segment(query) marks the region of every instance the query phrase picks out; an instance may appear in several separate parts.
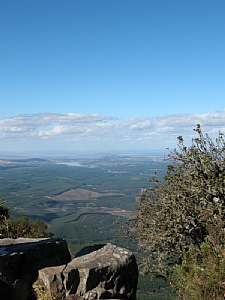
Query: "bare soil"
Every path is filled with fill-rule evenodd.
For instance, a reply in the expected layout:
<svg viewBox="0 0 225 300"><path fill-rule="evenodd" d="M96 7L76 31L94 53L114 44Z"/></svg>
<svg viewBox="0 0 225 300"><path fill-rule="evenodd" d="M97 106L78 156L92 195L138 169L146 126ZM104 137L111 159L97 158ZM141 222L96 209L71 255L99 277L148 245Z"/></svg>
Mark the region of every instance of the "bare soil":
<svg viewBox="0 0 225 300"><path fill-rule="evenodd" d="M109 193L100 193L93 191L92 191L85 189L78 188L76 189L71 189L61 193L53 196L51 199L56 200L91 200L96 199L102 197L107 197L119 195L123 195L119 193L107 192Z"/></svg>

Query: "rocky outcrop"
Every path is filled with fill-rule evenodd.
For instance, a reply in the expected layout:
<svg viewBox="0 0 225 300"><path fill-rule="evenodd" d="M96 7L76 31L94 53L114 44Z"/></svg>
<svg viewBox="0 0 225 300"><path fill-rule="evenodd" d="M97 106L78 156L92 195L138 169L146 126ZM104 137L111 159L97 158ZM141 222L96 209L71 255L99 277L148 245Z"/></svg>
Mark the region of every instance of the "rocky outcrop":
<svg viewBox="0 0 225 300"><path fill-rule="evenodd" d="M14 240L4 239L0 241L0 300L29 300L31 287L35 281L42 284L53 295L55 299L87 299L127 299L132 300L136 299L136 293L138 277L138 270L135 257L129 250L110 244L103 246L99 249L88 254L77 257L71 260L68 248L66 242L60 239L20 239Z"/></svg>
<svg viewBox="0 0 225 300"><path fill-rule="evenodd" d="M74 259L64 267L46 268L39 271L39 277L49 289L55 292L54 296L60 299L70 294L76 294L82 296L86 299L130 299L132 300L136 298L136 292L138 277L138 269L134 255L129 250L110 244L108 244L98 250Z"/></svg>
<svg viewBox="0 0 225 300"><path fill-rule="evenodd" d="M47 267L66 264L71 261L71 258L66 241L59 239L51 238L53 239L35 239L20 238L16 239L4 239L0 240L0 300L24 300L29 298L32 284L37 278L38 274L38 270Z"/></svg>

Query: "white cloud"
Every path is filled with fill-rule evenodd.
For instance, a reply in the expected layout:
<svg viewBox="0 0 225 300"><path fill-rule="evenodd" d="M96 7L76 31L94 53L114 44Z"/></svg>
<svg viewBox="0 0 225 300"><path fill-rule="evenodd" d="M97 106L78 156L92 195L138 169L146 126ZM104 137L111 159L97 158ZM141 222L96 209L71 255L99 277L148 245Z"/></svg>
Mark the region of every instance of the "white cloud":
<svg viewBox="0 0 225 300"><path fill-rule="evenodd" d="M57 151L57 147L64 149L76 147L80 149L87 147L105 150L116 149L123 149L132 150L131 147L138 149L163 149L176 145L176 137L181 134L189 140L196 135L193 130L198 123L201 124L203 131L208 133L213 136L218 134L219 130L225 132L225 109L212 114L185 114L169 115L152 119L145 117L122 121L114 117L94 114L90 115L70 113L66 114L42 113L39 114L14 116L10 118L0 120L0 139L2 147L1 151L6 150L4 151L24 148L28 150L30 146L39 148L54 149Z"/></svg>

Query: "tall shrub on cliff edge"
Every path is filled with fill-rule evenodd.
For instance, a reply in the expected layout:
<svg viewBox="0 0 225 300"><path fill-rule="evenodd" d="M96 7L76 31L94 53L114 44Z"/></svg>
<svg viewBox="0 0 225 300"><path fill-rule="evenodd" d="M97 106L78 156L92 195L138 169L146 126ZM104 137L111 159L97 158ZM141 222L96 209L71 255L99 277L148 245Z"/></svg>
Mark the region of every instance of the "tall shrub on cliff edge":
<svg viewBox="0 0 225 300"><path fill-rule="evenodd" d="M152 188L146 189L139 199L136 210L136 214L130 221L130 234L135 236L140 247L145 253L142 265L144 271L156 275L160 275L167 277L171 270L171 266L181 262L184 255L191 245L198 251L205 238L209 241L214 249L222 250L224 243L225 198L225 141L222 133L220 132L215 142L207 134L203 135L200 125L197 125L195 130L197 137L192 140L192 144L188 147L184 145L184 141L182 136L178 136L178 148L170 151L168 157L171 163L168 167L163 181L159 180L156 175L151 181L155 184Z"/></svg>

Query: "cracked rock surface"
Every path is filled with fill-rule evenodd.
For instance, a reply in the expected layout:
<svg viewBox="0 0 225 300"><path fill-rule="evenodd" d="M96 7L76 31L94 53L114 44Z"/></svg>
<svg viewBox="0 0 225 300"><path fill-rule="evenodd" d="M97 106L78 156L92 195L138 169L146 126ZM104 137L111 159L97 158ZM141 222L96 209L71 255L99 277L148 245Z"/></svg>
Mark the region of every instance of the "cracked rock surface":
<svg viewBox="0 0 225 300"><path fill-rule="evenodd" d="M35 281L41 282L47 290L49 290L54 297L59 300L69 297L68 299L128 299L135 300L138 280L138 269L135 257L129 250L110 244L102 245L101 248L88 254L77 257L71 260L67 244L63 239L20 239L14 240L8 239L0 240L0 300L31 300L30 296L31 288Z"/></svg>

